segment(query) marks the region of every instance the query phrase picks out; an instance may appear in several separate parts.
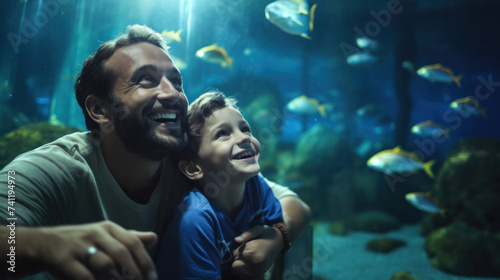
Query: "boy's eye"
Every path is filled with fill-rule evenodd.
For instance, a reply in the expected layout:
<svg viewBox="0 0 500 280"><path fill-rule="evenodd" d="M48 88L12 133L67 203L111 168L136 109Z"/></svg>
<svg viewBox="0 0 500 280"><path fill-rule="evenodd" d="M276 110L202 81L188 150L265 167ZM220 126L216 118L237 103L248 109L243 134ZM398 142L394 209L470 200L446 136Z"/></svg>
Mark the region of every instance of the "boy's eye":
<svg viewBox="0 0 500 280"><path fill-rule="evenodd" d="M242 132L247 132L251 133L251 128L248 126L243 126L241 129Z"/></svg>
<svg viewBox="0 0 500 280"><path fill-rule="evenodd" d="M217 132L215 138L218 139L222 137L225 137L229 135L229 133L228 132L224 130L221 130Z"/></svg>

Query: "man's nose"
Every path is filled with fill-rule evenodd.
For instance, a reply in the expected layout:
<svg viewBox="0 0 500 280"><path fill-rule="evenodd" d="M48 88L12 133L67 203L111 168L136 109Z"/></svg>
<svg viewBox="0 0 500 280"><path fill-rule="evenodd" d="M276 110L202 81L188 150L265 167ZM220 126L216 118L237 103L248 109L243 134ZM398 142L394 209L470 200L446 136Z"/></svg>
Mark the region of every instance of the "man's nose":
<svg viewBox="0 0 500 280"><path fill-rule="evenodd" d="M169 79L163 76L160 82L159 93L157 97L159 99L167 99L176 100L180 98L180 93Z"/></svg>

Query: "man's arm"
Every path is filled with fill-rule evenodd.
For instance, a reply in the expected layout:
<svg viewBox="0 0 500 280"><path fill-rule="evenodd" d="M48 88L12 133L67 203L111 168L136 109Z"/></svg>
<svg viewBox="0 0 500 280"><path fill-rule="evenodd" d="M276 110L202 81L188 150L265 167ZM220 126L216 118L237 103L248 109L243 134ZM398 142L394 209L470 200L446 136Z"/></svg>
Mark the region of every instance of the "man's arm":
<svg viewBox="0 0 500 280"><path fill-rule="evenodd" d="M291 243L296 240L305 228L311 224L312 214L309 206L299 198L294 196L287 196L280 199L282 207L284 222L286 230Z"/></svg>
<svg viewBox="0 0 500 280"><path fill-rule="evenodd" d="M7 266L2 269L2 279L15 279L45 271L51 272L54 276L64 279L111 279L114 274L135 276L135 279L155 279L156 273L153 262L145 249L144 245L152 245L156 240L156 235L152 233L126 230L111 222L102 222L84 225L49 227L16 227L14 232L15 236L15 243L11 244L4 242L5 237L12 235L12 230L3 224L0 228L0 251L2 263ZM88 257L87 252L89 247L97 247L97 252ZM7 269L14 266L15 272ZM13 250L15 257L9 257ZM10 259L15 260L9 264Z"/></svg>

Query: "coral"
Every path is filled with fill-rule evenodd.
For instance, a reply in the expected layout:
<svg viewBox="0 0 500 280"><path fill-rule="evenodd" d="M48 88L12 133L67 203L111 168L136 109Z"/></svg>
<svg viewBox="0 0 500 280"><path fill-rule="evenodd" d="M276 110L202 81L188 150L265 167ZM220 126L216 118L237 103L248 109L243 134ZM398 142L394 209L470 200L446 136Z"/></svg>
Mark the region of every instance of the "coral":
<svg viewBox="0 0 500 280"><path fill-rule="evenodd" d="M375 238L370 240L365 246L367 250L375 252L384 253L388 253L402 246L404 246L408 244L404 241L400 240L391 238L386 238L382 237L380 238Z"/></svg>
<svg viewBox="0 0 500 280"><path fill-rule="evenodd" d="M494 277L500 277L500 238L486 231L464 225L452 224L452 225L436 230L429 234L426 240L425 248L434 266L444 271L458 275L469 276Z"/></svg>
<svg viewBox="0 0 500 280"><path fill-rule="evenodd" d="M421 222L419 228L419 232L422 236L426 236L436 229L449 225L452 221L451 217L449 215L433 214L428 214L430 215L425 216L423 220Z"/></svg>
<svg viewBox="0 0 500 280"><path fill-rule="evenodd" d="M500 139L476 138L462 139L449 153L437 177L434 194L438 200L440 207L446 211L446 215L450 217L453 222L462 221L475 228L488 230L492 232L498 232L500 228L500 187L500 146Z"/></svg>
<svg viewBox="0 0 500 280"><path fill-rule="evenodd" d="M300 192L301 197L310 205L316 218L325 220L338 219L342 219L352 213L352 201L351 188L355 172L345 172L346 169L355 170L350 167L352 160L355 155L344 140L329 127L325 125L316 125L308 131L302 134L295 149L294 158L291 165L283 173L288 176L292 176L304 183L305 191ZM289 181L288 178L282 181Z"/></svg>
<svg viewBox="0 0 500 280"><path fill-rule="evenodd" d="M313 127L301 136L297 144L296 151L296 159L295 166L304 174L314 174L319 177L322 182L327 181L335 171L342 169L346 164L354 155L346 142L330 128L328 126L320 124Z"/></svg>
<svg viewBox="0 0 500 280"><path fill-rule="evenodd" d="M72 127L60 125L52 125L48 123L37 123L34 124L23 126L3 136L0 140L0 168L2 168L20 154L38 147L42 145L53 141L62 136L74 132L81 130Z"/></svg>

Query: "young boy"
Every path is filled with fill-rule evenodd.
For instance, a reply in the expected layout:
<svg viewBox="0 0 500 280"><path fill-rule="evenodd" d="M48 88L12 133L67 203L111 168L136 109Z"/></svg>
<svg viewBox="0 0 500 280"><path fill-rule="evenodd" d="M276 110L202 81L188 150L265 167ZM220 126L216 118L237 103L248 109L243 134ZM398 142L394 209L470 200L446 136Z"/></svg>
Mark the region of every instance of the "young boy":
<svg viewBox="0 0 500 280"><path fill-rule="evenodd" d="M186 194L179 206L172 221L167 227L163 237L156 263L160 279L232 279L231 264L233 260L233 251L238 245L233 239L254 225L271 225L283 222L280 202L274 195L268 185L259 174L260 168L258 161L260 153L260 144L252 135L249 125L238 110L235 99L225 97L221 92L207 92L194 101L189 107L188 116L190 144L178 165L184 175L193 182L194 188Z"/></svg>

